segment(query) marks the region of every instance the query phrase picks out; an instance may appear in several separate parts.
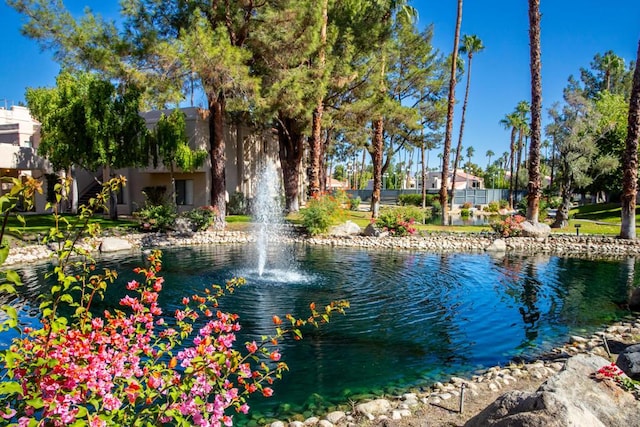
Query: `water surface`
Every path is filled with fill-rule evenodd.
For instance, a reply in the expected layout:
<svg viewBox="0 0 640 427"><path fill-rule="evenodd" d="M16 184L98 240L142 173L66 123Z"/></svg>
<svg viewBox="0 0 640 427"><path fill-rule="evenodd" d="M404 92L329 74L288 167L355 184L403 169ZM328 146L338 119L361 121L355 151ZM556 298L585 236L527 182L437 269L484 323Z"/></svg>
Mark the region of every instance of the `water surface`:
<svg viewBox="0 0 640 427"><path fill-rule="evenodd" d="M255 414L286 418L289 412L321 411L326 407L366 393L394 392L401 388L431 384L453 375L469 375L477 370L504 363L517 356L533 356L560 344L571 334L589 332L624 315L623 305L629 288L638 282L635 259L594 261L552 256L494 256L487 254L439 254L392 250L378 251L324 247L293 246L288 249L287 267L267 262L262 275L258 274L256 253L248 246L227 246L175 248L165 251L163 272L166 282L160 302L167 314L179 307L183 296L196 293L213 283L222 284L231 277L240 276L247 278L247 285L222 301L223 309L239 314L243 329L240 344L272 331L272 315L290 313L297 317L307 318L310 301L322 305L334 300L348 299L352 305L345 317L337 316L324 328L307 332L303 341L282 342L282 353L291 370L275 387L274 399L256 399L252 404ZM13 300L24 322L35 322L35 297L43 286L41 279L45 266L22 270L26 286L20 298ZM127 281L134 277L130 270L144 262L142 256L127 259L105 258L103 263L117 268L121 275L117 290L105 303L115 305ZM282 254L280 244L273 251Z"/></svg>

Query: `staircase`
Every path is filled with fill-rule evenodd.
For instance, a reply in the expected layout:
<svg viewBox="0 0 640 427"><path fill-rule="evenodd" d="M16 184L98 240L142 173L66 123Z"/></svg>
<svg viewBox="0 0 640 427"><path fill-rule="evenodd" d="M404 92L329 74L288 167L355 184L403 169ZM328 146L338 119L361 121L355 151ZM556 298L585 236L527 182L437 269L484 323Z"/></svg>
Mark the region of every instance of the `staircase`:
<svg viewBox="0 0 640 427"><path fill-rule="evenodd" d="M78 199L78 206L84 205L88 205L90 198L94 198L97 194L101 192L102 188L101 184L97 182L94 182L93 185L88 188L82 193Z"/></svg>

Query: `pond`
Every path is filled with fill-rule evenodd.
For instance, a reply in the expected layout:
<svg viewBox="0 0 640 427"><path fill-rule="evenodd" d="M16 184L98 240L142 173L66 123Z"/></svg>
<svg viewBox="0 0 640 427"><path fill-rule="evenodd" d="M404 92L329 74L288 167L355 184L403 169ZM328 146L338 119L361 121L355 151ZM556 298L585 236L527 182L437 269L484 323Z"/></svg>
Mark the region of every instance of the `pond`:
<svg viewBox="0 0 640 427"><path fill-rule="evenodd" d="M275 386L274 398L252 400L252 415L286 419L292 412L309 414L369 393L394 393L401 389L445 380L452 375L468 376L478 370L507 362L516 356L533 356L560 344L571 334L585 334L628 313L619 307L626 301L627 289L638 281L635 260L588 260L550 256L531 256L475 254L441 254L407 251L346 249L300 245L287 247L290 264L287 268L269 269L260 277L254 267L255 253L246 246L222 246L174 248L165 251L163 273L166 283L160 302L167 314L179 307L182 297L196 293L212 283L222 284L233 276L247 277L247 285L222 301L223 309L239 314L243 329L238 341L242 343L272 331L272 315L290 313L298 317L307 317L309 303L325 304L332 300L349 299L351 307L345 316L337 316L323 329L307 332L303 341L284 341L281 348L283 357L291 369ZM43 287L40 277L47 267L43 265L22 270L26 286L21 297L11 303L19 308L22 322L38 322L34 315L35 297ZM118 269L120 290L133 276L132 269L144 261L142 255L126 258L104 258L101 263ZM107 304L115 304L118 297L112 294Z"/></svg>

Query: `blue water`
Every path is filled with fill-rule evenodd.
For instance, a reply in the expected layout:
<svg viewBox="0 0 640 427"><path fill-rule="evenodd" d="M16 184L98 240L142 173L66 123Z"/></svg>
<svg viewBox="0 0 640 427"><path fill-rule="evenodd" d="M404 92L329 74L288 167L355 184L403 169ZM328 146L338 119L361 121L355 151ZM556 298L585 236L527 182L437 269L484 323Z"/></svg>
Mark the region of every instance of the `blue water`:
<svg viewBox="0 0 640 427"><path fill-rule="evenodd" d="M403 251L370 251L324 247L293 246L289 248L287 269L268 264L264 276L257 276L255 253L246 246L176 248L165 251L163 272L166 282L160 302L167 314L180 306L181 297L196 293L213 283L222 284L231 277L240 276L247 278L247 285L221 301L223 309L239 314L243 330L239 343L257 338L272 331L271 315L291 313L297 317L307 317L309 303L313 301L319 306L334 300L348 299L352 305L345 317L337 316L324 328L307 332L303 341L284 341L281 347L283 358L291 369L274 387L276 392L271 399L256 399L251 402L253 416L286 418L291 412L318 411L366 393L396 392L403 388L430 384L453 375L468 375L480 369L504 363L517 356L538 354L562 343L572 333L587 333L626 314L622 308L629 288L637 283L636 260L586 260L548 256L494 256L487 254L439 254ZM20 297L10 303L19 308L22 322L37 322L35 296L42 290L45 265L22 270L26 284ZM121 275L104 305L115 305L127 281L134 277L131 270L143 262L144 256L129 259L107 258L101 262L118 270ZM0 346L5 346L9 335L4 335Z"/></svg>

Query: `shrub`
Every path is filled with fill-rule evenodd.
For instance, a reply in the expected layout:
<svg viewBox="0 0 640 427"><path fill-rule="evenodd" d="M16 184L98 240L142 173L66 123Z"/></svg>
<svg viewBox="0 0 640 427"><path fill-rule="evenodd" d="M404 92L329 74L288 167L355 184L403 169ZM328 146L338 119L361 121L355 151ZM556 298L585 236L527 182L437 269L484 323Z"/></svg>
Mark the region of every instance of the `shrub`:
<svg viewBox="0 0 640 427"><path fill-rule="evenodd" d="M470 209L466 208L462 208L461 211L461 217L466 218L470 217L471 213Z"/></svg>
<svg viewBox="0 0 640 427"><path fill-rule="evenodd" d="M525 217L518 215L509 216L504 219L500 221L492 222L490 225L492 229L503 237L515 237L521 235L522 231L521 223L525 221Z"/></svg>
<svg viewBox="0 0 640 427"><path fill-rule="evenodd" d="M398 201L399 205L404 206L417 206L421 207L422 205L422 195L420 194L400 194L398 197Z"/></svg>
<svg viewBox="0 0 640 427"><path fill-rule="evenodd" d="M547 208L548 206L547 201L541 198L539 201L538 212L538 221L542 221L546 219L548 215ZM518 202L517 208L520 215L526 216L527 206L528 201L526 196Z"/></svg>
<svg viewBox="0 0 640 427"><path fill-rule="evenodd" d="M415 223L424 221L425 215L421 209L415 207L398 207L382 210L375 223L375 225L387 231L392 235L399 236L404 236L416 233Z"/></svg>
<svg viewBox="0 0 640 427"><path fill-rule="evenodd" d="M184 217L188 219L191 225L192 230L197 231L203 231L209 228L215 221L218 215L218 209L213 206L204 206L192 210L183 214Z"/></svg>
<svg viewBox="0 0 640 427"><path fill-rule="evenodd" d="M158 205L147 204L133 214L135 218L137 218L140 223L142 229L146 231L166 231L173 228L177 215L176 209L172 204L165 202L165 203Z"/></svg>
<svg viewBox="0 0 640 427"><path fill-rule="evenodd" d="M499 212L500 208L500 205L498 201L492 201L488 203L487 208L486 210L489 212L495 213Z"/></svg>
<svg viewBox="0 0 640 427"><path fill-rule="evenodd" d="M398 201L399 205L404 206L413 206L422 207L422 194L402 194L398 196ZM425 201L425 206L432 206L437 199L438 195L432 194L426 194Z"/></svg>
<svg viewBox="0 0 640 427"><path fill-rule="evenodd" d="M358 196L349 199L349 209L353 211L357 211L358 210L361 203L361 198Z"/></svg>
<svg viewBox="0 0 640 427"><path fill-rule="evenodd" d="M301 326L327 323L331 314L344 311L348 302L333 302L320 311L311 303L309 317L301 320L286 314L286 324L277 316L272 316L275 331L235 349L236 332L240 329L237 315L220 311L217 300L244 283L243 279L231 279L225 287L213 285L201 295L185 296L170 320L166 322L158 302L164 283L160 251L152 251L146 266L133 270L141 277L126 284L128 295L120 299L120 309L92 310L92 305L102 300L108 288L117 278L117 272L107 269L100 272L88 251L74 244L85 227L69 230L66 235L57 225L45 239L65 239L55 253L55 269L46 275L54 284L41 296L40 313L41 327L19 329L16 309L3 305L7 320L0 324L0 331L18 329L8 349L0 350L0 370L3 374L0 397L0 417L10 425L49 426L83 425L105 427L109 425L232 425L232 411L246 414L249 410L247 396L258 392L267 397L273 394L270 384L287 370L276 344L282 338L302 339ZM91 202L91 208L81 207L80 224L86 224L86 220L107 201L111 184L107 184L100 195ZM15 292L16 272L4 272L8 281L2 285L2 292ZM60 218L55 207L56 221Z"/></svg>
<svg viewBox="0 0 640 427"><path fill-rule="evenodd" d="M432 213L435 215L439 215L442 214L442 208L441 204L439 200L433 200L432 204L431 205L432 209Z"/></svg>
<svg viewBox="0 0 640 427"><path fill-rule="evenodd" d="M471 209L473 205L472 202L468 201L467 201L463 203L462 208L463 209L467 209L467 210Z"/></svg>
<svg viewBox="0 0 640 427"><path fill-rule="evenodd" d="M244 193L240 192L234 192L231 196L227 206L227 210L230 215L246 215L248 212L248 204L246 199Z"/></svg>
<svg viewBox="0 0 640 427"><path fill-rule="evenodd" d="M315 236L326 233L331 225L333 225L342 213L339 201L334 196L326 195L313 198L308 201L305 209L301 210L302 219L302 223L308 233Z"/></svg>
<svg viewBox="0 0 640 427"><path fill-rule="evenodd" d="M509 204L508 200L504 199L502 199L499 201L499 205L500 209L504 209L508 208Z"/></svg>

